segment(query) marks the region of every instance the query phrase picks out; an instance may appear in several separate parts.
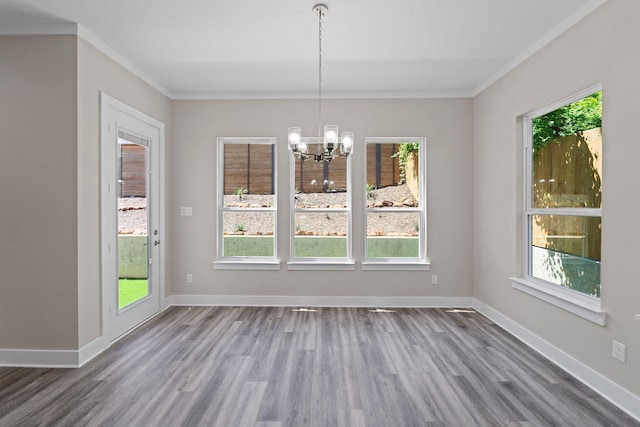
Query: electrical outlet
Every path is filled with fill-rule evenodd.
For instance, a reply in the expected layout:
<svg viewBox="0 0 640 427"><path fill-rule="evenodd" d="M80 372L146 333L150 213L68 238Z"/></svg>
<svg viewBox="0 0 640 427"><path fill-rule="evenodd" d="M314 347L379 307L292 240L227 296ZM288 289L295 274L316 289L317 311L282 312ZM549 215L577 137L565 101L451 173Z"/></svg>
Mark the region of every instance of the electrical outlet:
<svg viewBox="0 0 640 427"><path fill-rule="evenodd" d="M433 274L432 277L432 283L433 285L437 285L438 283L438 276L435 274Z"/></svg>
<svg viewBox="0 0 640 427"><path fill-rule="evenodd" d="M190 273L188 273L186 279L187 283L193 283L193 275Z"/></svg>
<svg viewBox="0 0 640 427"><path fill-rule="evenodd" d="M623 344L614 340L612 342L612 357L624 363L626 363L626 346Z"/></svg>
<svg viewBox="0 0 640 427"><path fill-rule="evenodd" d="M180 207L180 215L183 216L191 216L193 215L193 211L192 207Z"/></svg>

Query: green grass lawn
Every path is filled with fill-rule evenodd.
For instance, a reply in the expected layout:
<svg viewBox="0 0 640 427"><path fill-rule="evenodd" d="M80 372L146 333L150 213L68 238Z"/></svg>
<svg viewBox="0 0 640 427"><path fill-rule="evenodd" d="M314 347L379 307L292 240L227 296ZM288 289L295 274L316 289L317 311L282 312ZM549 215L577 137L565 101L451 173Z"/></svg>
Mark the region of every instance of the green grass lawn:
<svg viewBox="0 0 640 427"><path fill-rule="evenodd" d="M148 295L147 279L119 279L119 309L120 309Z"/></svg>

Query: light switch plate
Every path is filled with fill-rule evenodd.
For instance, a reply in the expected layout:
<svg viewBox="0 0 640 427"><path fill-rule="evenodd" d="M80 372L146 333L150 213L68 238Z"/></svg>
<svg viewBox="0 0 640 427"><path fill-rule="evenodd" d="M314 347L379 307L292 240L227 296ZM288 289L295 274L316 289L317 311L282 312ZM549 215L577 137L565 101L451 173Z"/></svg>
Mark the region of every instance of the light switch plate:
<svg viewBox="0 0 640 427"><path fill-rule="evenodd" d="M180 207L180 215L183 216L192 216L193 212L192 207Z"/></svg>

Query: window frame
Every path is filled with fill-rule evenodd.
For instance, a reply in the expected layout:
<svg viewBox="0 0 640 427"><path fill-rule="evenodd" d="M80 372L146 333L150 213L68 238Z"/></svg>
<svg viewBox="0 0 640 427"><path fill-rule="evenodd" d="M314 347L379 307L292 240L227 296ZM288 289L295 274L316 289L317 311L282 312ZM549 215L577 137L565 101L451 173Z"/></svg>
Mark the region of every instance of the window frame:
<svg viewBox="0 0 640 427"><path fill-rule="evenodd" d="M278 211L277 194L278 190L277 179L277 159L278 141L276 137L217 137L217 148L216 225L216 260L213 264L214 269L280 270L280 261L278 257ZM254 144L269 145L273 147L272 165L273 173L273 187L274 191L273 198L274 202L272 207L251 208L225 207L224 202L224 147L228 144ZM273 256L223 256L223 248L224 231L223 214L228 213L236 213L238 212L252 212L273 213L274 219L273 242Z"/></svg>
<svg viewBox="0 0 640 427"><path fill-rule="evenodd" d="M346 208L296 208L295 203L295 197L296 193L295 184L295 177L297 157L289 153L289 198L290 218L289 259L287 263L287 270L355 270L352 248L352 160L353 154L349 154L346 158L346 187L347 191L346 204ZM325 214L337 213L346 214L347 218L346 223L346 233L347 255L343 257L295 257L295 241L296 237L295 228L295 214L303 212L318 214L327 213ZM308 144L322 144L323 139L316 137L302 137L301 142ZM316 161L309 159L308 161Z"/></svg>
<svg viewBox="0 0 640 427"><path fill-rule="evenodd" d="M606 313L602 311L601 299L545 280L532 275L533 230L532 223L534 216L539 215L590 217L599 217L602 221L602 205L598 208L575 208L571 207L551 208L533 208L533 120L546 114L584 98L602 90L602 84L597 84L565 98L521 116L522 124L523 177L522 236L522 276L512 278L512 287L600 325L606 326Z"/></svg>
<svg viewBox="0 0 640 427"><path fill-rule="evenodd" d="M427 137L366 137L364 141L364 174L363 187L367 184L366 180L367 168L367 145L372 144L390 144L419 143L418 157L419 207L373 208L367 207L367 193L363 195L364 218L363 227L363 248L364 252L362 266L362 270L430 270L430 262L427 257ZM367 222L368 214L377 212L400 213L419 213L419 228L418 232L419 246L419 253L417 257L369 257L367 251Z"/></svg>

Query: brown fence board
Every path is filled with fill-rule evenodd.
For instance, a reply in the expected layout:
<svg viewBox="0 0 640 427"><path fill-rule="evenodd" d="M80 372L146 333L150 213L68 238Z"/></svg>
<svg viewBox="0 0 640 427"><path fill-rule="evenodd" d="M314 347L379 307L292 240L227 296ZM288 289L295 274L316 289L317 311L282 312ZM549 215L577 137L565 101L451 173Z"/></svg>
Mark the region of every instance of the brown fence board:
<svg viewBox="0 0 640 427"><path fill-rule="evenodd" d="M399 184L400 180L399 158L391 156L398 150L398 144L388 143L381 143L379 144L367 144L366 148L367 168L366 175L367 179L366 183L376 188L381 188ZM379 148L380 154L380 158L378 163L376 153Z"/></svg>
<svg viewBox="0 0 640 427"><path fill-rule="evenodd" d="M224 194L233 194L238 189L243 189L248 194L273 194L273 146L270 144L225 144L224 149Z"/></svg>
<svg viewBox="0 0 640 427"><path fill-rule="evenodd" d="M146 147L135 144L121 144L120 171L120 177L119 175L120 184L119 188L120 192L119 197L146 197Z"/></svg>

